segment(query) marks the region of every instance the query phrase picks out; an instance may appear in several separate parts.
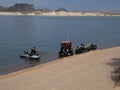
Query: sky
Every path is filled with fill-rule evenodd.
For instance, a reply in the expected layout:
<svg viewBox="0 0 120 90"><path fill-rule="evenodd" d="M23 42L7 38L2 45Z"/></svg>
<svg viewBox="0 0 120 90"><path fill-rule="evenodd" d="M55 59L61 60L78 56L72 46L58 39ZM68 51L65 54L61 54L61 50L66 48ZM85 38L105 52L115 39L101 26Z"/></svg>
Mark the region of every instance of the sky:
<svg viewBox="0 0 120 90"><path fill-rule="evenodd" d="M25 3L34 4L35 8L37 9L44 8L48 8L52 10L55 10L62 7L66 8L68 11L97 11L97 10L101 11L99 10L104 11L120 11L120 0L0 0L0 5L6 7L12 6L16 3Z"/></svg>

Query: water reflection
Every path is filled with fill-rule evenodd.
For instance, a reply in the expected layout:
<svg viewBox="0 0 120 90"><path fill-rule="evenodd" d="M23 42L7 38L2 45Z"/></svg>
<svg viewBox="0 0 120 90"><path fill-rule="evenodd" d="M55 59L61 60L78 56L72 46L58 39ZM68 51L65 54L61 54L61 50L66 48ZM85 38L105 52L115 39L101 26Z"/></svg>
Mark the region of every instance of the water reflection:
<svg viewBox="0 0 120 90"><path fill-rule="evenodd" d="M25 66L26 65L30 67L36 66L36 65L40 64L40 58L39 60L31 59L24 59Z"/></svg>

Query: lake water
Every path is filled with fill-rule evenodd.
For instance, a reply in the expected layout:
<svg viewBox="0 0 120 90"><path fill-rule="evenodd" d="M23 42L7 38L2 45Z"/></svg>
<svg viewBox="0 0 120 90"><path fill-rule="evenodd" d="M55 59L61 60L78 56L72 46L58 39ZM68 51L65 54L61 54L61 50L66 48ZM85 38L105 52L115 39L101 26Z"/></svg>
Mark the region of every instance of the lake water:
<svg viewBox="0 0 120 90"><path fill-rule="evenodd" d="M54 60L58 58L57 54L59 50L61 41L66 40L69 35L69 38L73 44L74 50L78 44L82 43L86 44L91 41L98 45L98 49L107 48L120 45L120 17L70 17L54 17L34 16L0 16L0 74L8 73L22 69L40 64ZM41 56L41 57L40 61L33 61L25 60L20 58L19 55L23 53L24 50L28 50L33 47L34 45L37 49Z"/></svg>

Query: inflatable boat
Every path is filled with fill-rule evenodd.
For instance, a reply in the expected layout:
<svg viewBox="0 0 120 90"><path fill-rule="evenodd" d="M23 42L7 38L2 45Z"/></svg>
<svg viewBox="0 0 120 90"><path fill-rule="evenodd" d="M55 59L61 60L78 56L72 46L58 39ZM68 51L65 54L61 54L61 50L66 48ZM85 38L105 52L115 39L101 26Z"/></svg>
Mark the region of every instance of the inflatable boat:
<svg viewBox="0 0 120 90"><path fill-rule="evenodd" d="M23 51L25 52L21 55L19 56L22 58L28 59L32 59L35 60L33 59L37 60L40 59L40 56L37 52L33 54L34 53L30 53L29 51Z"/></svg>
<svg viewBox="0 0 120 90"><path fill-rule="evenodd" d="M22 58L31 59L35 59L36 60L40 59L40 55L31 55L27 54L23 54L19 56Z"/></svg>

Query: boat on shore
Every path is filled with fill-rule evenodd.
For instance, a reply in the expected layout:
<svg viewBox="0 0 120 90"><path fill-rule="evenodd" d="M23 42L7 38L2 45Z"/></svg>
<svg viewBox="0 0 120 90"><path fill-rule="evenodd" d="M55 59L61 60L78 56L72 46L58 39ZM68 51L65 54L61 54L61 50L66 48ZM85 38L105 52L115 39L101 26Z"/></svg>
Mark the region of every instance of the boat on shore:
<svg viewBox="0 0 120 90"><path fill-rule="evenodd" d="M61 45L60 43L60 48L59 53L58 53L60 58L63 57L69 56L73 55L73 50L71 41L67 40L68 41L62 41Z"/></svg>
<svg viewBox="0 0 120 90"><path fill-rule="evenodd" d="M97 45L96 45L91 42L86 45L82 44L78 45L76 49L75 50L75 54L78 54L86 52L93 50L96 50L97 49Z"/></svg>

